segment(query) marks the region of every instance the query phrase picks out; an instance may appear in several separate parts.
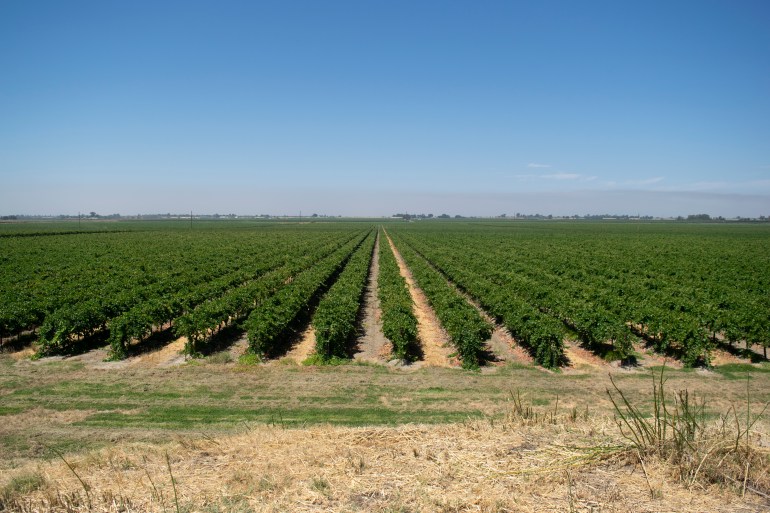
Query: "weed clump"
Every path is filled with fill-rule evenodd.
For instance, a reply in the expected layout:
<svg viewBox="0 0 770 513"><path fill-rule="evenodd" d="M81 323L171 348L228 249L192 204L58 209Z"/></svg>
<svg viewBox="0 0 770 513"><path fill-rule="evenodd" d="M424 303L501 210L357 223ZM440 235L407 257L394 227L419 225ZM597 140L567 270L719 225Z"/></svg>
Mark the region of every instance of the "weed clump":
<svg viewBox="0 0 770 513"><path fill-rule="evenodd" d="M238 363L242 365L256 365L262 362L262 358L258 355L251 352L247 352L242 355L238 358Z"/></svg>
<svg viewBox="0 0 770 513"><path fill-rule="evenodd" d="M213 364L226 364L230 363L234 361L232 354L228 351L222 351L213 354L207 358L208 363Z"/></svg>
<svg viewBox="0 0 770 513"><path fill-rule="evenodd" d="M664 368L657 374L653 373L653 396L652 413L648 415L630 401L610 375L612 390L606 389L614 408L616 423L623 437L630 442L630 454L636 457L644 468L645 460L656 458L670 463L678 474L678 479L689 488L699 482L720 483L739 487L743 495L747 490L765 497L770 497L770 453L757 443L759 435L753 431L754 426L764 413L767 405L757 414L752 414L747 376L746 411L741 413L733 406L715 421L709 422L705 399L693 397L686 389L673 394L668 393L665 387Z"/></svg>
<svg viewBox="0 0 770 513"><path fill-rule="evenodd" d="M0 510L4 510L20 497L45 487L46 482L45 478L38 472L30 472L15 476L0 491Z"/></svg>

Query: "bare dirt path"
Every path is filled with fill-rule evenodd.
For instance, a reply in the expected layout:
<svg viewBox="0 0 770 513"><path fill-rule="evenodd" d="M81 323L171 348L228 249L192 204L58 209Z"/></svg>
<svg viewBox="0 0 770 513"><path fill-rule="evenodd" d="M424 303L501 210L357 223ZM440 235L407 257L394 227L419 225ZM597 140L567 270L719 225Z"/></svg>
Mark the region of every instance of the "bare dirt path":
<svg viewBox="0 0 770 513"><path fill-rule="evenodd" d="M482 317L493 326L492 334L489 340L485 341L486 349L487 353L492 357L488 362L492 367L510 362L533 365L535 361L530 354L521 346L515 340L515 339L505 327L499 324L475 301L467 294L461 290L453 283L449 282L466 301L477 310Z"/></svg>
<svg viewBox="0 0 770 513"><path fill-rule="evenodd" d="M111 361L106 361L110 354L109 347L101 347L73 356L50 356L41 358L35 361L36 364L43 364L56 361L62 361L79 362L83 364L88 368L106 370L121 369L129 366L129 360ZM35 351L30 349L19 353L27 358L33 356Z"/></svg>
<svg viewBox="0 0 770 513"><path fill-rule="evenodd" d="M362 317L361 322L362 332L357 338L353 358L357 360L378 363L385 363L389 358L392 352L392 344L384 335L382 329L381 310L378 292L379 264L379 247L381 240L378 234L375 246L362 307Z"/></svg>
<svg viewBox="0 0 770 513"><path fill-rule="evenodd" d="M488 320L493 323L494 328L490 339L486 342L488 350L499 360L491 362L492 364L499 363L515 362L523 364L534 365L534 359L523 347L518 344L508 330L494 322L494 320L488 317L485 312L481 311L482 315Z"/></svg>
<svg viewBox="0 0 770 513"><path fill-rule="evenodd" d="M242 334L228 349L232 358L236 361L247 352L249 345L247 335L245 331Z"/></svg>
<svg viewBox="0 0 770 513"><path fill-rule="evenodd" d="M156 365L160 367L168 367L183 364L187 358L182 352L187 341L186 337L180 337L167 345L155 351L129 358L127 361L129 366L135 365L146 366Z"/></svg>
<svg viewBox="0 0 770 513"><path fill-rule="evenodd" d="M401 273L407 284L415 306L415 313L418 323L418 337L422 346L423 360L426 365L449 367L458 365L450 360L451 349L448 336L442 327L423 292L417 285L407 265L386 232L386 236L393 252Z"/></svg>
<svg viewBox="0 0 770 513"><path fill-rule="evenodd" d="M583 369L587 367L594 368L609 368L609 364L601 358L589 350L582 347L578 342L571 340L564 340L564 353L567 360L567 365L562 369L565 371Z"/></svg>
<svg viewBox="0 0 770 513"><path fill-rule="evenodd" d="M288 358L295 361L299 365L314 353L316 341L315 328L309 323L299 338L299 342L294 345L286 354L284 358Z"/></svg>
<svg viewBox="0 0 770 513"><path fill-rule="evenodd" d="M656 352L651 348L646 347L644 343L640 342L633 343L634 350L639 356L637 366L639 369L643 369L654 366L664 366L671 368L681 369L683 366L680 360L673 358L667 356Z"/></svg>

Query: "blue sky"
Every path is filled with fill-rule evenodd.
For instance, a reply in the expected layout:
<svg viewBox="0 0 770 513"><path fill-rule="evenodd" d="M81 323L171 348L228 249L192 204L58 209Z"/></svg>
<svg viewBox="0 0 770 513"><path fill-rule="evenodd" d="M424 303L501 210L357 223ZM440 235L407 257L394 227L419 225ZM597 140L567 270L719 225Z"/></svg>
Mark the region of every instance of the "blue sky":
<svg viewBox="0 0 770 513"><path fill-rule="evenodd" d="M0 5L0 214L199 212L203 213L387 215L399 211L481 215L524 213L636 213L665 216L698 213L731 216L770 216L770 1L575 2L391 1L230 1L5 1Z"/></svg>

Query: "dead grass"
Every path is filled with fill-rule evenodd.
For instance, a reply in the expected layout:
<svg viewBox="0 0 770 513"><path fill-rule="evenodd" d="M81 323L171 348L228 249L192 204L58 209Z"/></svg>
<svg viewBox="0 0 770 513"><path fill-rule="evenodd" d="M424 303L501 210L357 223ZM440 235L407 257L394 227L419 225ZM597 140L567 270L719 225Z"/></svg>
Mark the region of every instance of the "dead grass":
<svg viewBox="0 0 770 513"><path fill-rule="evenodd" d="M1 360L9 407L25 408L18 413L6 412L0 429L6 458L0 473L0 511L87 511L90 500L94 511L177 511L206 511L768 511L770 503L751 489L762 492L767 481L768 424L755 424L748 439L752 447L746 488L726 478L715 482L703 469L695 479L683 479L681 460L651 451L638 452L615 424L606 391L612 385L606 369L587 368L584 373L540 373L528 367L505 366L496 374L478 374L432 367L410 374L376 366L346 366L334 369L287 366L186 365L166 368L133 366L115 371L96 371L79 362L23 363L10 358ZM488 416L453 424L354 428L323 425L286 430L283 421L205 427L192 422L172 431L145 425L116 426L110 430L89 423L90 417L112 409L129 419L153 407L160 416L164 407L197 395L190 408L263 409L279 401L285 413L295 415L310 405L327 409L331 417L343 405L398 414L399 423L419 412L482 411ZM750 403L752 420L767 400L767 373L762 364L750 375L678 370L668 370L667 390L688 389L708 399L707 421L716 426L721 412L735 411L740 422L742 408ZM650 370L614 371L616 382L643 411L650 409ZM44 398L49 406L28 408L24 387L37 387L36 403ZM730 478L739 482L745 474L740 458L730 461ZM89 440L96 440L110 448L83 451ZM67 463L52 455L53 448L62 453ZM176 482L176 501L170 475Z"/></svg>
<svg viewBox="0 0 770 513"><path fill-rule="evenodd" d="M62 411L52 410L40 407L38 407L13 415L6 415L4 418L4 429L8 429L15 425L20 428L45 419L46 422L56 426L73 424L81 421L95 412L92 410L68 410Z"/></svg>
<svg viewBox="0 0 770 513"><path fill-rule="evenodd" d="M770 444L767 425L754 427L750 440L752 447L745 497L742 482L702 480L710 475L702 469L694 481L682 479L680 460L644 451L642 461L620 432L611 415L609 370L633 403L650 410L650 370L585 366L582 371L539 373L534 367L502 366L496 374L480 374L433 367L407 373L378 366L345 366L335 369L277 365L245 367L235 365L130 366L112 371L96 370L77 360L28 362L4 356L2 382L7 407L0 430L2 457L0 487L8 511L87 511L89 499L95 511L177 511L165 456L168 451L181 511L767 511L770 503L750 489L764 490L767 448ZM190 408L256 411L280 404L284 414L295 415L309 407L326 409L330 418L343 406L392 414L401 423L420 412L435 411L439 414L483 412L487 417L457 424L353 428L322 426L283 430L284 422L210 425L189 423L170 431L156 426L130 424L105 429L90 419L116 412L128 420L152 407L158 416L180 401ZM752 418L769 397L765 364L737 368L731 373L670 369L668 390L688 389L708 399L708 422L718 422L720 412L741 411L750 392ZM740 481L745 474L740 459L731 460L729 478ZM504 398L520 388L521 406ZM61 451L72 469L50 451Z"/></svg>
<svg viewBox="0 0 770 513"><path fill-rule="evenodd" d="M706 399L691 393L686 389L673 392L668 389L663 367L658 374L653 374L652 387L652 412L648 414L628 398L613 379L607 392L613 404L616 423L620 432L630 444L629 452L635 454L643 467L645 460L656 459L667 462L676 472L680 481L690 488L705 482L740 486L742 495L749 491L770 500L770 452L767 435L755 428L767 409L766 403L759 412L752 412L749 383L747 378L746 402L742 410L734 406L719 414L717 421L709 421L706 408ZM650 485L651 496L655 496L656 490Z"/></svg>
<svg viewBox="0 0 770 513"><path fill-rule="evenodd" d="M243 433L228 437L185 439L162 445L125 444L95 452L17 469L2 479L4 507L9 511L87 511L89 500L94 511L302 511L423 511L427 512L582 511L623 512L682 511L765 511L769 504L761 497L749 494L742 498L734 489L712 485L685 488L672 473L672 467L663 460L633 461L624 450L624 442L610 418L585 418L567 411L548 416L549 409L540 411L539 419L512 407L506 419L484 419L449 425L349 428L319 426L302 429L285 429L262 425L248 426ZM12 484L26 482L24 476L35 475L34 486L23 488Z"/></svg>

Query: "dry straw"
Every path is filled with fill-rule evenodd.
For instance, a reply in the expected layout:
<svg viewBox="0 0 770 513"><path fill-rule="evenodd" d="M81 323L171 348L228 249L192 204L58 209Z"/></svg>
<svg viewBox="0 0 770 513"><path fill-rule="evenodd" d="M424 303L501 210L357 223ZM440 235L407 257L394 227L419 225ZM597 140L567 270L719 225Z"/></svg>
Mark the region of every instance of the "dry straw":
<svg viewBox="0 0 770 513"><path fill-rule="evenodd" d="M454 424L356 428L325 426L287 429L279 425L248 425L240 434L224 437L181 438L163 446L124 444L100 451L18 469L15 476L39 473L34 488L10 490L6 480L0 510L76 512L215 511L297 512L402 511L448 512L465 511L497 512L514 511L680 511L767 511L770 503L766 497L768 455L757 431L760 424L755 414L724 416L687 435L684 446L677 446L676 433L687 431L694 405L685 395L659 405L662 418L632 416L642 412L616 388L612 393L618 407L617 418L603 417L555 405L535 407L521 391L514 392L504 413ZM668 434L640 444L629 428L642 420ZM668 451L692 445L699 451L678 456ZM716 440L729 433L730 448ZM715 480L713 470L721 471L726 478Z"/></svg>

